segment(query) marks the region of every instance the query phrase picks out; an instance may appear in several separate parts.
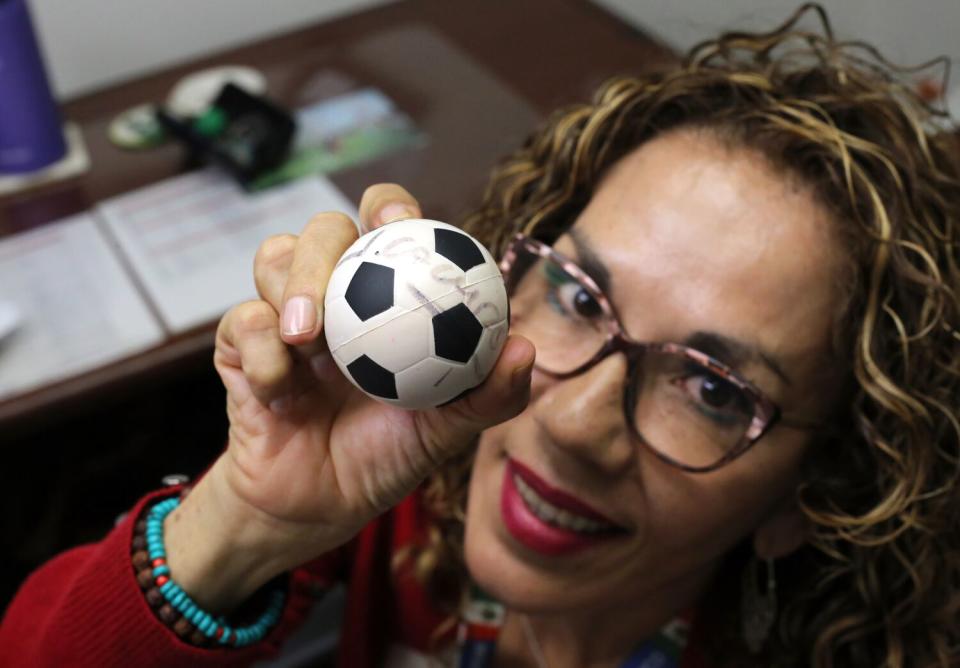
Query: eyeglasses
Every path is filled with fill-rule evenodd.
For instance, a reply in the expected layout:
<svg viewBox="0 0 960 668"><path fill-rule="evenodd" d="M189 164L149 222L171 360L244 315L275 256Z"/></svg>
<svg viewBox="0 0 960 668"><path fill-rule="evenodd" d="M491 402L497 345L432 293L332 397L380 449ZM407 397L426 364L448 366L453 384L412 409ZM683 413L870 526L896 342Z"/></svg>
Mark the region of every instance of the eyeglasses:
<svg viewBox="0 0 960 668"><path fill-rule="evenodd" d="M595 282L583 269L544 243L518 234L508 247L500 264L510 298L511 330L532 340L537 350L536 368L548 376L562 380L584 373L610 355L622 351L628 362L623 404L626 421L634 435L662 460L688 472L710 472L740 457L781 419L781 410L756 387L738 376L730 367L700 351L681 344L638 342L628 337L612 305ZM811 427L813 423L794 422L792 426Z"/></svg>

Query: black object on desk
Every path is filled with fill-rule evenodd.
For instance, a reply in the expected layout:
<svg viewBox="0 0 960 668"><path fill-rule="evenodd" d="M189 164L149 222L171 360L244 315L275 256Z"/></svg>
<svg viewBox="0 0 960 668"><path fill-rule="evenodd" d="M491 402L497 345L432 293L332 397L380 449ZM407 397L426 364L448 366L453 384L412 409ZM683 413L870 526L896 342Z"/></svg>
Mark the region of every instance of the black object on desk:
<svg viewBox="0 0 960 668"><path fill-rule="evenodd" d="M189 121L175 118L162 109L158 109L157 117L164 130L187 146L192 159L212 162L224 168L245 187L258 175L281 164L288 154L296 128L295 120L287 111L261 97L255 96L228 82L223 88L211 107L203 114Z"/></svg>

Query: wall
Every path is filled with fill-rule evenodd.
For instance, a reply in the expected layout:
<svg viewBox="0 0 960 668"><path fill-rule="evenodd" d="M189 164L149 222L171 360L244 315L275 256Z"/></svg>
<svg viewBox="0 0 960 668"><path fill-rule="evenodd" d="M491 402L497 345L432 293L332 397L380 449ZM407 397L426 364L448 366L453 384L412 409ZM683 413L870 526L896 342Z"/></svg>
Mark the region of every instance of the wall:
<svg viewBox="0 0 960 668"><path fill-rule="evenodd" d="M257 38L385 3L389 0L126 0L29 0L47 57L55 90L62 99L155 69ZM895 61L917 63L942 54L959 55L960 0L922 0L916 3L899 0L824 0L839 35L875 41ZM798 0L594 0L625 19L649 30L680 50L727 27L768 29L782 20L799 4ZM960 74L955 74L952 89L960 113Z"/></svg>
<svg viewBox="0 0 960 668"><path fill-rule="evenodd" d="M955 61L960 55L960 0L921 0L917 2L905 2L901 0L821 0L829 15L836 35L841 38L866 40L878 46L885 57L899 64L918 64L946 54ZM593 0L622 18L641 27L648 27L665 42L681 51L726 29L768 30L782 22L802 3L798 0ZM953 117L960 117L960 66L955 62L949 92Z"/></svg>
<svg viewBox="0 0 960 668"><path fill-rule="evenodd" d="M382 4L389 0L29 0L36 30L41 39L53 87L58 97L63 99L154 70L258 38L291 30L319 21Z"/></svg>

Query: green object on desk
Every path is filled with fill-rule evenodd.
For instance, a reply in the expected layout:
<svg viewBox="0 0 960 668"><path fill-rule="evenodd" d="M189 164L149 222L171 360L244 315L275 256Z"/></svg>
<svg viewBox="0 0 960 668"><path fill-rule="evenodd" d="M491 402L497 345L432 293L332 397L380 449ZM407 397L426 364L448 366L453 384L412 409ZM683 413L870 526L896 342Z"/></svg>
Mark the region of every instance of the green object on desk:
<svg viewBox="0 0 960 668"><path fill-rule="evenodd" d="M153 148L164 143L167 138L162 126L158 122L154 105L150 104L142 104L125 110L113 118L108 128L108 137L114 145L127 150L141 150Z"/></svg>
<svg viewBox="0 0 960 668"><path fill-rule="evenodd" d="M193 123L193 128L200 134L207 137L215 137L222 133L227 124L227 117L225 112L218 107L212 107L196 118Z"/></svg>

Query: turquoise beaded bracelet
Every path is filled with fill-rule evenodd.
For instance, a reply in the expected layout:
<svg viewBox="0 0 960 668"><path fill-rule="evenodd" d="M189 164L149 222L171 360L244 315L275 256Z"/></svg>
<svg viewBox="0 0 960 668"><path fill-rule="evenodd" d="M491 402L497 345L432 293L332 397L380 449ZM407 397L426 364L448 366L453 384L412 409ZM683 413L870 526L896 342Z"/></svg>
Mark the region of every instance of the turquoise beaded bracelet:
<svg viewBox="0 0 960 668"><path fill-rule="evenodd" d="M166 601L206 637L217 641L221 644L242 647L256 643L263 639L279 618L285 602L285 593L281 590L272 591L266 610L257 621L247 627L235 628L228 625L224 617L215 618L197 605L170 577L170 570L166 563L166 554L163 539L163 521L180 503L179 497L172 497L154 505L147 514L145 539L155 585Z"/></svg>

